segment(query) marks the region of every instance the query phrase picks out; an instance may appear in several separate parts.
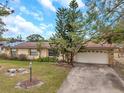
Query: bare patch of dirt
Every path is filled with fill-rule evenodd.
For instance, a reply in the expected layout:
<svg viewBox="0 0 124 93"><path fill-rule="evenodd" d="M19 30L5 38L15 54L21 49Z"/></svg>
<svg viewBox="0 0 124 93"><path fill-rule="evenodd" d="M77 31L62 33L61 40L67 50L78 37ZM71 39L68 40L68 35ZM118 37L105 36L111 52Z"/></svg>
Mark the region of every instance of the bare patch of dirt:
<svg viewBox="0 0 124 93"><path fill-rule="evenodd" d="M36 86L40 86L44 84L43 82L37 79L34 79L34 77L30 83L30 80L26 80L18 83L17 84L15 87L15 88L19 88L26 89Z"/></svg>
<svg viewBox="0 0 124 93"><path fill-rule="evenodd" d="M71 68L73 67L67 63L57 63L56 65L60 67Z"/></svg>

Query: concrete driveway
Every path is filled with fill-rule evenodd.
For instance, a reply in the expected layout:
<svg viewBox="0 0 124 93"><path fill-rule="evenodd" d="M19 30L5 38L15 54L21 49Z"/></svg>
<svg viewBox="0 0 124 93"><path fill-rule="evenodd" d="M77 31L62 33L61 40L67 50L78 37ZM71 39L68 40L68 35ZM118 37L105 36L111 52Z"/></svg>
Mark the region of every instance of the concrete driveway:
<svg viewBox="0 0 124 93"><path fill-rule="evenodd" d="M84 65L82 64L81 66L77 66L73 68L71 72L69 74L66 80L65 80L60 88L57 93L124 93L124 82L113 69L107 66L103 65Z"/></svg>

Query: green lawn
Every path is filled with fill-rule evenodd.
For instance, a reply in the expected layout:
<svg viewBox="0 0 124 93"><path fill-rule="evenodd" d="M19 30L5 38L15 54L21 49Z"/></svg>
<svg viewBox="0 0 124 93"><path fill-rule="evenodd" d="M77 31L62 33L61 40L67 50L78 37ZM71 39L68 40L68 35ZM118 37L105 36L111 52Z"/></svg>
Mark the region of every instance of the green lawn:
<svg viewBox="0 0 124 93"><path fill-rule="evenodd" d="M33 76L43 81L44 83L45 84L39 87L35 87L31 89L16 89L14 88L17 82L22 81L28 79L29 75L29 74L22 75L18 75L13 77L9 77L5 75L6 70L9 68L17 68L21 67L28 68L28 66L29 62L21 61L4 60L1 60L0 58L0 64L3 68L4 69L0 70L0 93L56 93L57 89L59 89L59 88L63 81L66 77L70 69L69 68L59 67L52 63L47 63L33 62Z"/></svg>

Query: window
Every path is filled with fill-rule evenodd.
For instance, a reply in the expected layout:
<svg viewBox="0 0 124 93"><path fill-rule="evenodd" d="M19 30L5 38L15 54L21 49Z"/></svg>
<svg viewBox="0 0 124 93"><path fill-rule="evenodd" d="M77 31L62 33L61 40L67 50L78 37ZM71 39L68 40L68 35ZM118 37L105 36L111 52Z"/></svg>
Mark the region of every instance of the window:
<svg viewBox="0 0 124 93"><path fill-rule="evenodd" d="M38 51L35 49L31 49L30 51L30 55L33 56L37 56L38 55Z"/></svg>
<svg viewBox="0 0 124 93"><path fill-rule="evenodd" d="M58 56L59 55L57 51L52 49L47 50L49 51L49 56Z"/></svg>
<svg viewBox="0 0 124 93"><path fill-rule="evenodd" d="M15 57L16 57L16 53L17 53L16 49L12 49L11 52L12 56Z"/></svg>

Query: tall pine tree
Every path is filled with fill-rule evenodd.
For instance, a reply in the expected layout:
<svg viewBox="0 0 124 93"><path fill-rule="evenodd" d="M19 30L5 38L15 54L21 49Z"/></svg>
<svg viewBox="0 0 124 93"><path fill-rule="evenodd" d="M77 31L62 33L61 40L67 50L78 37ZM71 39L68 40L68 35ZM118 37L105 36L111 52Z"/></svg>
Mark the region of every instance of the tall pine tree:
<svg viewBox="0 0 124 93"><path fill-rule="evenodd" d="M56 32L54 36L53 34L53 37L51 39L52 43L51 41L51 45L55 48L53 49L59 50L60 54L62 54L63 60L65 60L65 55L66 51L65 47L66 49L66 44L65 39L67 39L66 30L66 25L67 17L67 13L68 13L66 8L59 8L56 14L57 18L56 19Z"/></svg>
<svg viewBox="0 0 124 93"><path fill-rule="evenodd" d="M5 4L0 3L0 38L2 38L2 34L6 31L8 30L5 26L7 25L2 21L2 17L5 16L7 16L14 12L14 10L11 10L11 9L7 7L8 3L9 0L4 0L6 1Z"/></svg>
<svg viewBox="0 0 124 93"><path fill-rule="evenodd" d="M84 40L86 38L84 38L86 33L85 32L83 29L83 19L82 12L81 12L79 8L78 10L78 5L76 1L77 0L72 0L70 3L68 11L67 22L66 29L68 38L66 39L67 45L66 50L68 51L69 57L69 63L71 63L73 65L74 58L75 54L79 51L81 44Z"/></svg>
<svg viewBox="0 0 124 93"><path fill-rule="evenodd" d="M83 20L82 13L78 7L78 5L76 1L77 0L72 0L70 3L69 8L63 9L65 8L62 8L58 9L56 23L56 32L53 39L51 40L53 41L55 46L60 49L60 52L63 52L64 55L66 55L67 62L69 62L72 66L74 61L74 56L79 50L83 41L84 41L86 33L84 29L83 31Z"/></svg>

